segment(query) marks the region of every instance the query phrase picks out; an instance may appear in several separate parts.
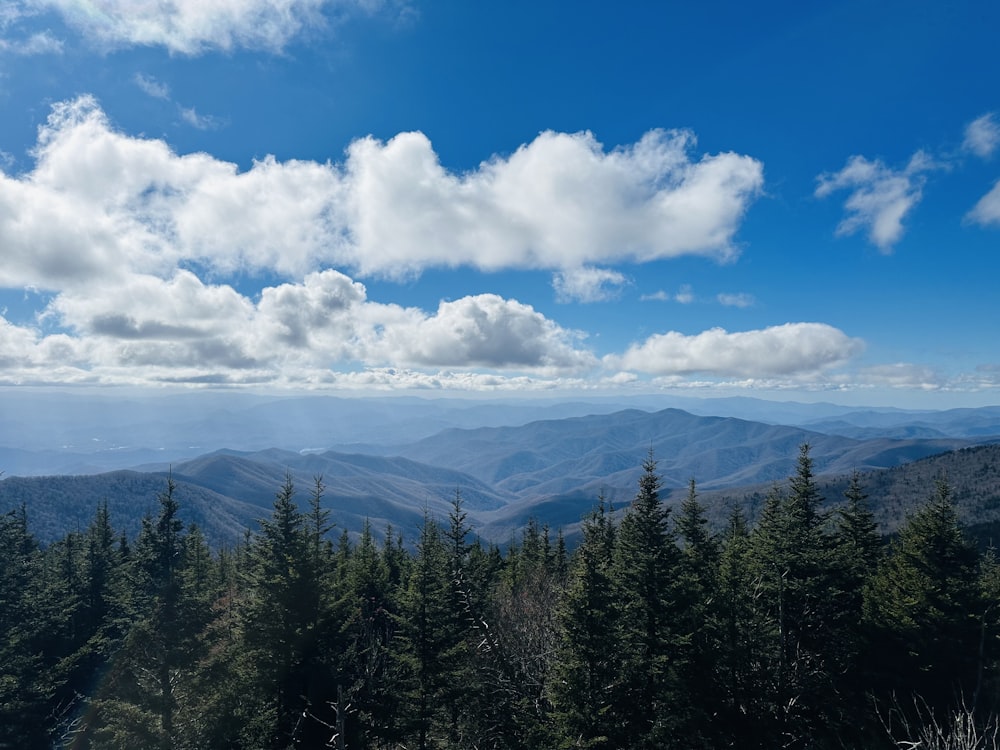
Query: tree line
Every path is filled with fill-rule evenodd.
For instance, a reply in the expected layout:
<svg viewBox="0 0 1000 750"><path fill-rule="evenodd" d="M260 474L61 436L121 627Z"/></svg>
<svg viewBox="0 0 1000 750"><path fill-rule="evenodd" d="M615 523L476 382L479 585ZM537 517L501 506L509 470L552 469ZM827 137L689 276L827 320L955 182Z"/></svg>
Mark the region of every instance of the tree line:
<svg viewBox="0 0 1000 750"><path fill-rule="evenodd" d="M504 550L472 536L458 491L446 522L427 517L412 545L390 528L379 542L369 526L356 538L335 531L319 477L301 504L290 477L277 491L271 514L235 548L211 550L197 527L182 524L172 481L134 539L115 531L105 505L99 506L89 526L43 548L32 536L26 509L0 516L0 748L231 748L526 749L995 747L1000 696L1000 566L991 550L981 554L962 532L947 483L927 488L927 500L890 543L881 537L857 475L837 512L825 511L807 445L801 447L794 475L770 491L760 518L752 526L737 506L722 531L712 531L692 479L687 497L673 512L662 503L655 458L646 457L634 502L620 515L598 497L574 551L535 520Z"/></svg>

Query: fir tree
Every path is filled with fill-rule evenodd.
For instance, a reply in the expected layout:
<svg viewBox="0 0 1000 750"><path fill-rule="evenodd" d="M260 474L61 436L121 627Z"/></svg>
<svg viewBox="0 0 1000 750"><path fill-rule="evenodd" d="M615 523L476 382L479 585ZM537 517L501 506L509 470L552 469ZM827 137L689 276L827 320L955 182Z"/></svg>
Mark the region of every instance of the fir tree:
<svg viewBox="0 0 1000 750"><path fill-rule="evenodd" d="M671 736L682 742L671 725L673 703L682 699L675 662L678 652L678 638L674 626L676 610L676 576L680 553L668 521L668 509L663 506L659 496L661 481L656 471L656 462L651 453L643 463L638 493L618 529L612 575L615 597L620 611L617 645L623 655L616 692L615 714L618 719L620 735L612 739L619 745L635 748L663 747Z"/></svg>
<svg viewBox="0 0 1000 750"><path fill-rule="evenodd" d="M415 560L405 589L401 598L397 629L399 646L407 669L407 681L402 697L409 717L411 735L415 737L415 747L424 750L433 744L434 734L441 734L448 723L444 698L456 673L456 661L460 654L460 646L453 627L454 611L448 549L443 542L438 525L425 514Z"/></svg>
<svg viewBox="0 0 1000 750"><path fill-rule="evenodd" d="M550 690L559 740L564 747L613 748L615 734L614 693L619 667L618 653L614 647L618 626L613 596L609 549L610 523L602 497L598 506L582 525L582 541L574 556L558 613L558 644Z"/></svg>
<svg viewBox="0 0 1000 750"><path fill-rule="evenodd" d="M254 717L258 727L253 730L266 747L283 748L291 744L298 731L306 731L299 719L307 710L323 711L332 695L329 680L325 679L318 654L323 635L325 597L323 573L328 560L323 542L325 520L318 508L322 485L318 482L313 496L311 518L307 518L298 508L294 500L295 490L291 477L287 475L285 481L275 497L271 517L260 521L261 531L249 547L250 568L244 618L244 647L248 661L255 668L248 676L261 701Z"/></svg>
<svg viewBox="0 0 1000 750"><path fill-rule="evenodd" d="M695 480L691 479L688 493L681 505L676 525L681 548L677 576L677 614L674 626L678 635L678 674L685 688L685 702L677 704L675 710L680 731L687 739L688 747L692 749L710 743L709 737L715 732L714 717L719 689L714 668L719 646L718 617L718 581L720 548L717 541L710 531L704 508L698 499ZM680 715L685 705L690 708L687 716Z"/></svg>
<svg viewBox="0 0 1000 750"><path fill-rule="evenodd" d="M45 676L46 668L41 647L46 635L45 621L38 611L42 602L41 559L37 542L28 529L26 509L22 506L19 510L0 515L0 747L46 747L45 717L47 710Z"/></svg>
<svg viewBox="0 0 1000 750"><path fill-rule="evenodd" d="M960 706L973 697L977 683L981 626L979 615L984 609L978 574L978 554L959 526L949 484L941 481L934 496L908 520L865 591L864 612L871 639L870 659L874 668L876 692L884 702L894 695L906 705L913 696L937 713Z"/></svg>
<svg viewBox="0 0 1000 750"><path fill-rule="evenodd" d="M767 703L775 723L774 730L786 742L799 747L837 733L840 729L835 719L841 712L838 704L836 677L842 672L844 655L842 608L840 604L840 586L832 554L832 543L825 529L826 518L820 511L821 496L815 481L809 444L800 447L795 474L790 478L787 496L777 487L770 493L759 524L753 536L753 557L761 584L762 602L766 605L771 645L769 670L773 683Z"/></svg>

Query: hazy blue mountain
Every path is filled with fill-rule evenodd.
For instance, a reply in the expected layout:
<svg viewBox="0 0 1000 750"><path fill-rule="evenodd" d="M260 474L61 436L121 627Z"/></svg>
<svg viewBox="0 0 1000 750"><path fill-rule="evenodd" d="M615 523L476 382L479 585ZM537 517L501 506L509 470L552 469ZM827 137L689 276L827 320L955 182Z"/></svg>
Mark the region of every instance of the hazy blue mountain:
<svg viewBox="0 0 1000 750"><path fill-rule="evenodd" d="M155 396L99 391L84 394L35 389L0 389L0 469L10 475L93 473L153 462L178 462L224 447L248 452L275 447L293 451L311 451L350 446L411 442L451 427L521 424L544 417L556 418L625 409L627 401L593 402L546 400L506 400L424 399L411 397L341 398L322 395L278 398L241 393L189 393Z"/></svg>
<svg viewBox="0 0 1000 750"><path fill-rule="evenodd" d="M99 503L106 501L115 527L132 537L138 533L142 517L146 515L155 516L158 511L158 496L167 488L168 474L157 472L117 471L103 474L80 476L7 477L0 482L0 513L18 509L22 504L26 507L30 526L34 534L44 543L62 537L69 531L86 529L93 518ZM240 540L246 528L256 528L257 520L267 515L261 507L175 478L177 486L175 496L180 504L180 516L186 523L198 523L212 545L232 544Z"/></svg>
<svg viewBox="0 0 1000 750"><path fill-rule="evenodd" d="M652 449L666 488L684 487L692 476L706 489L778 480L792 472L799 444L809 443L818 473L893 466L928 455L969 445L970 441L957 439L860 441L793 427L767 424L728 417L701 417L674 408L652 413L635 410L559 420L544 420L517 427L480 428L475 430L452 429L410 445L392 449L396 454L427 464L452 468L522 497L555 495L583 490L595 495L602 490L616 500L632 492L641 470L641 459Z"/></svg>
<svg viewBox="0 0 1000 750"><path fill-rule="evenodd" d="M413 539L426 511L438 519L446 517L457 490L461 491L466 508L473 512L497 508L514 499L483 484L473 478L451 470L419 465L406 459L335 454L301 454L273 449L254 453L220 451L174 465L169 472L153 466L149 472L120 471L84 476L10 477L0 481L0 513L26 505L33 530L44 540L53 539L74 528L85 528L100 501L107 499L114 522L134 534L144 513L156 513L156 496L165 489L168 475L175 482L185 521L199 523L214 541L231 543L240 540L246 528L255 529L259 518L268 517L275 494L289 475L296 487L298 500L304 504L314 486L314 478L321 476L325 487L323 503L339 527L358 533L367 519L378 535L390 524Z"/></svg>
<svg viewBox="0 0 1000 750"><path fill-rule="evenodd" d="M840 414L834 419L811 420L805 424L811 429L832 434L837 434L864 440L879 437L903 438L914 437L954 437L979 439L1000 436L1000 406L971 409L967 408L915 413L867 410L856 411Z"/></svg>
<svg viewBox="0 0 1000 750"><path fill-rule="evenodd" d="M99 499L106 498L132 523L152 506L169 470L182 494L190 492L192 520L207 523L216 539L231 539L270 511L271 501L288 473L304 501L316 476L322 476L326 487L324 502L340 526L356 533L368 518L378 533L390 524L411 538L426 513L444 519L457 490L462 493L473 525L488 538L504 541L531 516L555 526L572 527L602 494L620 508L633 498L643 458L652 450L667 493L681 493L693 477L703 493L726 492L733 488L764 487L783 481L794 471L799 445L810 443L817 473L831 475L895 467L932 455L982 442L976 438L940 437L964 423L969 431L988 428L992 415L979 411L947 415L938 421L945 429L926 432L934 437L860 439L791 426L719 416L700 416L674 408L651 412L639 409L530 421L524 424L463 429L452 427L412 442L372 448L367 454L271 447L261 450L215 450L186 458L166 456L167 452L120 448L120 455L157 457L142 467L146 473L118 472L90 477L44 477L32 483L12 477L0 482L0 512L23 503L49 527L87 523ZM463 409L471 409L477 419L499 418L492 404L454 404L432 412L419 399L345 403L324 400L243 401L242 410L226 429L247 419L243 443L283 439L281 430L249 432L249 423L271 425L283 414L289 421L306 420L306 406L329 406L354 420L391 418L383 409L393 405L401 419L450 413L456 421ZM82 461L101 454L60 454L65 461ZM587 404L552 406L554 413L583 409ZM3 456L31 460L32 451L9 451ZM174 424L193 417L186 401ZM222 419L220 412L207 412L201 419ZM864 412L857 420L882 419Z"/></svg>
<svg viewBox="0 0 1000 750"><path fill-rule="evenodd" d="M449 506L457 489L461 489L466 505L471 509L487 509L499 507L511 501L513 496L498 491L468 475L450 469L423 465L404 458L341 454L333 452L300 454L276 449L252 453L221 451L173 466L174 476L222 494L241 497L252 503L269 507L276 489L288 473L300 490L306 491L313 486L315 477L322 477L328 500L343 504L358 498L377 496L385 501L415 507L420 511L425 505L435 510Z"/></svg>
<svg viewBox="0 0 1000 750"><path fill-rule="evenodd" d="M392 397L268 396L242 392L203 391L156 394L121 389L66 392L50 389L0 388L0 470L16 475L82 473L95 473L147 463L182 461L223 447L250 452L275 447L293 451L334 449L343 452L384 452L384 446L412 443L450 428L520 426L531 422L610 413L630 409L653 412L676 407L695 415L733 417L764 423L793 425L850 437L901 436L882 432L870 435L846 434L852 427L826 428L816 420L841 420L846 415L861 413L884 416L891 427L925 418L926 414L887 409L862 410L830 404L781 403L751 398L701 399L661 395L644 395L567 399L535 397L487 399ZM976 426L980 410L954 410L954 421L932 426L941 433L955 438L988 434L990 424ZM871 426L852 417L846 425Z"/></svg>

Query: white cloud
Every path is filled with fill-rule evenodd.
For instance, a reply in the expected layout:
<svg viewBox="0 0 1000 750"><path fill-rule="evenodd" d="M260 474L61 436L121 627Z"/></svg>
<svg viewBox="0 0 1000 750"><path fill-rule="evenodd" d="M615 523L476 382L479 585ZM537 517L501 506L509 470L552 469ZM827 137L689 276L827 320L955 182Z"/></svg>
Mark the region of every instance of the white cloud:
<svg viewBox="0 0 1000 750"><path fill-rule="evenodd" d="M308 274L301 283L287 283L264 288L256 304L226 284L207 285L189 271L180 270L167 279L146 275L126 275L96 296L85 289L64 291L53 297L42 318L65 332L44 337L38 330L6 324L0 331L0 345L11 361L0 364L8 373L14 365L38 379L52 365L70 365L112 382L122 378L151 381L166 378L220 382L275 382L281 379L318 383L340 368L444 368L457 371L489 368L505 378L516 372L552 377L582 372L598 365L592 353L578 346L582 335L566 330L523 303L487 294L441 303L435 313L367 300L365 286L332 269Z"/></svg>
<svg viewBox="0 0 1000 750"><path fill-rule="evenodd" d="M848 235L866 229L869 240L883 252L888 253L903 234L903 219L921 199L926 173L937 166L925 152L917 152L903 169L894 170L879 160L870 161L862 156L852 156L843 169L836 173L819 175L815 196L822 198L840 190L851 191L845 203L846 215L837 228L837 235Z"/></svg>
<svg viewBox="0 0 1000 750"><path fill-rule="evenodd" d="M653 130L632 146L605 152L590 134L545 133L507 158L495 157L469 173L455 174L442 168L425 135L407 132L385 143L367 137L351 145L344 165L265 158L246 171L202 153L178 156L162 141L128 136L115 131L93 98L83 97L56 105L39 134L34 171L15 179L0 175L0 242L6 253L0 284L54 288L128 271L165 274L184 261L196 261L222 272L240 268L302 274L321 266L337 266L368 275L412 277L428 267L580 269L592 264L650 260L690 254L727 258L736 253L731 240L763 181L760 162L730 153L690 160L691 134Z"/></svg>
<svg viewBox="0 0 1000 750"><path fill-rule="evenodd" d="M203 115L198 113L194 107L186 108L181 106L179 109L182 120L194 127L201 130L211 130L216 129L222 125L219 119L210 115Z"/></svg>
<svg viewBox="0 0 1000 750"><path fill-rule="evenodd" d="M150 97L166 100L170 100L170 89L168 85L151 76L141 73L137 73L133 76L133 80L140 89Z"/></svg>
<svg viewBox="0 0 1000 750"><path fill-rule="evenodd" d="M1000 144L1000 126L994 113L986 113L973 121L966 126L963 144L963 148L984 159L991 157Z"/></svg>
<svg viewBox="0 0 1000 750"><path fill-rule="evenodd" d="M416 318L387 330L381 348L384 357L394 357L406 364L428 367L478 367L535 371L547 374L579 371L595 366L597 362L591 353L573 347L578 335L563 329L534 310L531 306L490 294L484 294L441 303L435 315Z"/></svg>
<svg viewBox="0 0 1000 750"><path fill-rule="evenodd" d="M364 286L334 268L387 277L411 277L429 266L555 270L557 290L564 296L587 301L614 294L627 278L599 264L696 254L725 259L735 254L732 238L763 182L760 163L731 153L692 158L693 136L683 132L653 131L631 146L606 151L590 134L544 133L507 157L494 157L466 174L445 171L424 135L407 132L385 143L369 138L352 143L342 164L264 158L245 171L204 153L178 155L164 142L117 132L92 97L57 104L39 133L32 170L13 176L0 172L0 288L37 288L53 294L39 327L20 327L3 320L3 350L17 362L4 370L4 382L79 382L326 383L386 379L390 371L411 373L402 379L428 387L452 387L463 381L482 388L569 382L602 366L578 332L566 329L526 304L487 293L445 302L432 312L369 300ZM271 285L252 300L225 283L209 283L198 277L223 279L231 272L278 274L298 281ZM153 78L135 79L154 96L170 92Z"/></svg>
<svg viewBox="0 0 1000 750"><path fill-rule="evenodd" d="M910 363L893 363L874 366L863 369L860 374L861 379L865 384L883 387L911 389L927 391L940 389L946 386L946 378L931 368Z"/></svg>
<svg viewBox="0 0 1000 750"><path fill-rule="evenodd" d="M641 295L640 301L661 301L668 302L672 301L681 304L690 304L695 301L695 297L692 286L688 284L684 284L679 287L677 292L672 294L662 290L649 294Z"/></svg>
<svg viewBox="0 0 1000 750"><path fill-rule="evenodd" d="M971 221L984 226L1000 226L1000 181L997 181L989 192L981 198L969 213L965 217L967 221Z"/></svg>
<svg viewBox="0 0 1000 750"><path fill-rule="evenodd" d="M692 162L687 154L693 140L689 133L652 131L632 146L605 152L591 134L543 133L506 159L495 157L470 173L458 176L443 169L424 134L403 133L385 143L367 137L351 144L346 170L350 204L350 223L360 271L403 275L427 265L471 265L487 270L515 267L570 269L596 263L630 260L643 261L692 253L723 258L736 254L731 241L745 212L762 185L762 165L748 157L725 153Z"/></svg>
<svg viewBox="0 0 1000 750"><path fill-rule="evenodd" d="M608 364L624 369L658 375L685 375L697 373L719 376L755 377L809 375L846 362L860 351L863 345L859 340L850 338L841 331L828 325L817 323L791 323L759 330L729 333L719 327L691 336L675 332L653 335L644 342L630 347L621 358L608 358Z"/></svg>
<svg viewBox="0 0 1000 750"><path fill-rule="evenodd" d="M0 52L5 52L17 55L28 56L47 54L61 54L63 50L63 42L48 31L41 31L33 34L25 39L0 39ZM1 30L5 24L0 24Z"/></svg>
<svg viewBox="0 0 1000 750"><path fill-rule="evenodd" d="M136 2L132 0L30 0L30 4L39 9L51 9L61 14L66 23L94 44L108 48L136 46L162 46L174 53L194 55L213 49L228 51L238 48L245 48L279 52L295 37L307 29L324 26L324 10L354 7L364 11L369 3L325 0L167 0L160 2Z"/></svg>
<svg viewBox="0 0 1000 750"><path fill-rule="evenodd" d="M717 295L717 300L721 305L742 308L752 307L756 302L753 295L746 293L721 293Z"/></svg>
<svg viewBox="0 0 1000 750"><path fill-rule="evenodd" d="M4 3L0 7L0 30L4 30L26 15L27 11L21 3L16 0Z"/></svg>
<svg viewBox="0 0 1000 750"><path fill-rule="evenodd" d="M664 290L659 290L653 293L641 295L640 300L643 301L669 301L673 297Z"/></svg>
<svg viewBox="0 0 1000 750"><path fill-rule="evenodd" d="M590 267L583 267L554 273L553 286L556 292L557 300L561 302L579 302L588 303L612 300L620 296L621 288L629 282L624 275L614 270Z"/></svg>

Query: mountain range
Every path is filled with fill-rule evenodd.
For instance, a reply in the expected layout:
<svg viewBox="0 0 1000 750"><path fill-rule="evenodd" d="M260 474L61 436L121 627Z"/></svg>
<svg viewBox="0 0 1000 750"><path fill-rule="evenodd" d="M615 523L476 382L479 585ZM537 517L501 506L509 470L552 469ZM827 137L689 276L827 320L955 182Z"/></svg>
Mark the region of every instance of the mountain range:
<svg viewBox="0 0 1000 750"><path fill-rule="evenodd" d="M619 508L633 497L643 458L652 453L663 480L664 496L674 503L693 478L704 497L719 507L745 501L752 512L764 489L793 473L799 446L808 442L818 475L837 479L853 471L874 472L901 467L932 456L1000 440L1000 408L911 413L894 410L849 410L843 407L783 404L774 410L786 415L797 413L801 425L782 424L725 416L698 415L678 408L608 410L614 403L589 404L594 412L580 416L588 403L515 404L504 410L497 404L379 400L351 405L321 397L310 414L302 413L309 400L243 402L240 410L199 412L184 401L162 429L174 442L140 451L122 446L119 452L16 448L40 461L51 454L72 463L90 456L92 469L114 456L127 463L109 472L54 472L47 476L10 476L0 482L0 511L26 505L32 527L41 539L56 538L71 528L85 526L99 501L106 500L116 525L133 534L142 515L155 511L156 497L171 476L186 518L199 524L216 543L234 542L269 512L273 497L288 475L304 500L319 476L325 485L323 501L340 527L356 534L367 521L378 535L390 525L412 540L425 514L444 519L458 491L476 532L490 541L506 542L530 517L570 532L601 496ZM174 456L184 437L176 435L178 426L205 423L221 434L242 425L241 451L231 448L201 452L189 442L190 457ZM107 420L75 427L77 436L89 431L148 433L152 412L135 411L131 422L113 408ZM747 413L762 410L762 404L743 398L714 406ZM338 444L334 438L349 435L381 439ZM477 421L516 423L470 427L459 426ZM326 423L334 411L342 422L335 427ZM287 447L255 448L269 440ZM283 414L283 428L269 431ZM529 413L555 418L527 420ZM297 434L299 448L287 448ZM355 422L352 432L342 420Z"/></svg>

